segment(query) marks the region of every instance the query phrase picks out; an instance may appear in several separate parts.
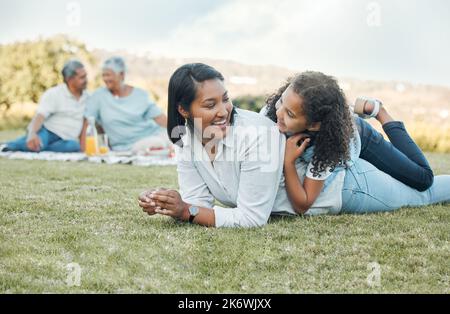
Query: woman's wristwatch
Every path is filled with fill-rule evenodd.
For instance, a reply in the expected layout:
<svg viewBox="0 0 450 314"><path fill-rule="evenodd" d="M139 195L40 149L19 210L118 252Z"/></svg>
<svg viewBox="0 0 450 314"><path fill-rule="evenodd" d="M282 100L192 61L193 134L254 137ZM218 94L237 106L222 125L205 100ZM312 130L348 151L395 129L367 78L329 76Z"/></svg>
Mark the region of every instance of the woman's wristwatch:
<svg viewBox="0 0 450 314"><path fill-rule="evenodd" d="M190 213L189 219L189 223L193 224L193 221L198 214L199 212L199 208L195 206L190 205L188 211L189 209L189 215Z"/></svg>

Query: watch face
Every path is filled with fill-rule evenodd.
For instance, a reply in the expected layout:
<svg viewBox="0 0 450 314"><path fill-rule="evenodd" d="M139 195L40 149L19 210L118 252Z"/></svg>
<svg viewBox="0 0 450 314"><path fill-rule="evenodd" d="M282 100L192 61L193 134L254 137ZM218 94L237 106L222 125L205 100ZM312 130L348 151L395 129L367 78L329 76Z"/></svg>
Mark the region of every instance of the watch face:
<svg viewBox="0 0 450 314"><path fill-rule="evenodd" d="M189 211L190 215L195 216L199 213L199 208L194 206L190 206L192 207L189 207Z"/></svg>

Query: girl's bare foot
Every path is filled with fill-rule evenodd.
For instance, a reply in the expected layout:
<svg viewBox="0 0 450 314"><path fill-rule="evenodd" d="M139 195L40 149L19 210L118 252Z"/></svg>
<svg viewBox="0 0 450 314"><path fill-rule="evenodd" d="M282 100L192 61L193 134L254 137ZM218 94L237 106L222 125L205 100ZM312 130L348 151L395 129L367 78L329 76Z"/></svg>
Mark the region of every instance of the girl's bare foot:
<svg viewBox="0 0 450 314"><path fill-rule="evenodd" d="M394 120L390 114L387 111L384 106L382 107L381 107L379 112L375 118L383 125L389 122L395 121Z"/></svg>

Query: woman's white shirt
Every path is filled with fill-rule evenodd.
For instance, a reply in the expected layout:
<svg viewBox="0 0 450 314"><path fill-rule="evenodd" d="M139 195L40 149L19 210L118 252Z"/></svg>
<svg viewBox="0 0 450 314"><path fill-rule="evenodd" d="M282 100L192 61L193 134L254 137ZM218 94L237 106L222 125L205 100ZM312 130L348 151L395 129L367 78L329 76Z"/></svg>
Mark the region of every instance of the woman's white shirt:
<svg viewBox="0 0 450 314"><path fill-rule="evenodd" d="M215 215L215 227L254 227L266 224L273 209L283 171L285 136L280 133L275 123L260 114L245 110L236 109L233 125L230 129L226 137L218 142L215 158L212 162L197 136L193 135L188 128L186 134L182 137L183 147L176 146L178 180L181 195L184 201L190 204L214 209ZM216 199L221 205L213 204Z"/></svg>

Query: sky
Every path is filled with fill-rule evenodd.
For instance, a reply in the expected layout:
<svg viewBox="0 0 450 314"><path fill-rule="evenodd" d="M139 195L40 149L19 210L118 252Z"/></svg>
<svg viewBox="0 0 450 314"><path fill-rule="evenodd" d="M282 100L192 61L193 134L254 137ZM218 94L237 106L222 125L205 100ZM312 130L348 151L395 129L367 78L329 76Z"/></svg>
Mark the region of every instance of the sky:
<svg viewBox="0 0 450 314"><path fill-rule="evenodd" d="M153 56L207 58L232 60L248 64L282 66L296 71L315 70L336 76L372 80L399 81L450 86L450 0L380 0L376 1L356 0L132 0L123 1L105 0L83 0L75 1L53 0L0 0L0 44L63 33L84 41L89 47L112 50L123 49L137 53L149 52Z"/></svg>

